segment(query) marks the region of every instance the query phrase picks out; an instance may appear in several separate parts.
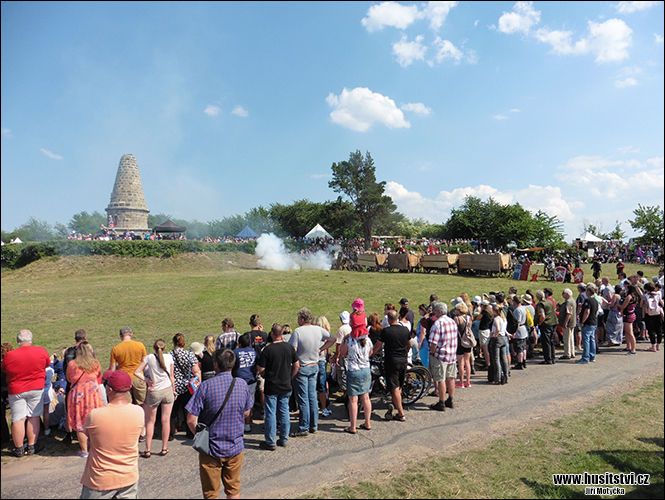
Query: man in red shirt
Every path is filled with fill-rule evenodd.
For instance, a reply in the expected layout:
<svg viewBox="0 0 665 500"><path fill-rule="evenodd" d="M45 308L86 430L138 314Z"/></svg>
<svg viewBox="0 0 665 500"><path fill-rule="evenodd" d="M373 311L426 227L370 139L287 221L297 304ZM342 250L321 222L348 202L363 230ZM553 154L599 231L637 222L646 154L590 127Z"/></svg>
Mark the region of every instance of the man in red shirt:
<svg viewBox="0 0 665 500"><path fill-rule="evenodd" d="M43 414L44 406L42 401L46 375L45 369L50 365L51 360L47 351L42 347L32 345L33 335L29 330L21 330L17 336L18 348L7 353L2 361L1 370L6 372L9 389L9 401L12 417L12 437L14 444L13 455L20 458L26 453L30 455L35 454L44 447L36 443L40 427L40 419ZM27 435L28 439L27 450L24 441L26 431L25 418L27 418Z"/></svg>

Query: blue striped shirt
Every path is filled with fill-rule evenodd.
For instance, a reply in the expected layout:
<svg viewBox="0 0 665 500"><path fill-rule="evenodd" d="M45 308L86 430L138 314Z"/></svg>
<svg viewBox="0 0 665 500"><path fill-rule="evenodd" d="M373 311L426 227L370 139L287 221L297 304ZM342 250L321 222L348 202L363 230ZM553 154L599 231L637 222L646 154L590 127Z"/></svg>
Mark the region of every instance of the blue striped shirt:
<svg viewBox="0 0 665 500"><path fill-rule="evenodd" d="M210 456L214 458L228 458L240 454L244 449L244 413L252 408L254 404L246 382L240 378L236 378L235 386L222 412L210 427ZM199 422L209 424L223 403L233 378L231 372L218 373L214 378L203 381L186 406L186 410L191 414L199 417Z"/></svg>

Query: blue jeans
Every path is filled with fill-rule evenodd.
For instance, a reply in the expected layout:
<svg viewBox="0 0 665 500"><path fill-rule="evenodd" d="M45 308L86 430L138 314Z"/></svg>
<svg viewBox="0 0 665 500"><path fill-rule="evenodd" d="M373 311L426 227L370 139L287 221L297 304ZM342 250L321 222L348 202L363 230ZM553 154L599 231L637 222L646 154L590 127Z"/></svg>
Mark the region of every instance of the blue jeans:
<svg viewBox="0 0 665 500"><path fill-rule="evenodd" d="M298 402L300 411L299 416L299 432L304 432L311 430L318 430L318 400L316 388L319 368L317 364L309 366L301 366L294 379L296 390L296 395Z"/></svg>
<svg viewBox="0 0 665 500"><path fill-rule="evenodd" d="M279 415L279 439L283 444L289 440L290 428L289 401L291 394L290 392L282 395L271 395L265 394L264 399L265 403L264 435L266 443L272 446L276 445L277 425L277 415Z"/></svg>
<svg viewBox="0 0 665 500"><path fill-rule="evenodd" d="M581 327L583 352L582 355L582 360L588 362L594 360L596 355L596 346L595 333L597 326L588 326L586 325Z"/></svg>
<svg viewBox="0 0 665 500"><path fill-rule="evenodd" d="M327 393L326 378L327 375L326 370L326 361L320 360L318 362L318 367L319 373L318 371L317 386L317 393Z"/></svg>

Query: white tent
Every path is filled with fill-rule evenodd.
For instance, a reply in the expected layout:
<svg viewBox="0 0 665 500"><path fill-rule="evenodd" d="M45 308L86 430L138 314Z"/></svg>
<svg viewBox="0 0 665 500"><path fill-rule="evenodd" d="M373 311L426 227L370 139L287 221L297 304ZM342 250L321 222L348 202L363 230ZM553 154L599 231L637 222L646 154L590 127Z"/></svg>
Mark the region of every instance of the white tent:
<svg viewBox="0 0 665 500"><path fill-rule="evenodd" d="M21 239L18 237L15 239L10 241L10 244L18 244L23 243Z"/></svg>
<svg viewBox="0 0 665 500"><path fill-rule="evenodd" d="M321 238L325 238L334 239L321 225L317 223L315 227L309 232L304 237L310 239Z"/></svg>
<svg viewBox="0 0 665 500"><path fill-rule="evenodd" d="M599 242L603 241L602 239L598 237L587 231L586 233L579 238L577 238L581 241L590 242Z"/></svg>

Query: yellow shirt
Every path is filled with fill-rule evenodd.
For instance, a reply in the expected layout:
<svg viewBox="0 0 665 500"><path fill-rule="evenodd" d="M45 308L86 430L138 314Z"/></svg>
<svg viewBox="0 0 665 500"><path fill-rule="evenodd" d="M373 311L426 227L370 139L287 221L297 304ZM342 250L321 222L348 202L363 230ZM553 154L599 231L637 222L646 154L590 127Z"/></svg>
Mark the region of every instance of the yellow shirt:
<svg viewBox="0 0 665 500"><path fill-rule="evenodd" d="M137 341L129 340L131 341L122 342L114 347L112 350L110 359L111 363L117 363L117 369L122 370L128 373L132 379L137 378L134 374L135 370L140 364L147 353L144 345Z"/></svg>

